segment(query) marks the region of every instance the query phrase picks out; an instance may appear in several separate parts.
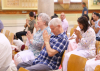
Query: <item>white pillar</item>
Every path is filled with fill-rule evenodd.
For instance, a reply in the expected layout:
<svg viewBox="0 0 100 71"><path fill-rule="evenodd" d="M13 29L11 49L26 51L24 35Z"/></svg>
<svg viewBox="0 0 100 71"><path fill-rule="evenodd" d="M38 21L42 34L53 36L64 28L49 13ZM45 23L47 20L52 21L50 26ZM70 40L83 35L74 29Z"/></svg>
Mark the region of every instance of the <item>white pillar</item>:
<svg viewBox="0 0 100 71"><path fill-rule="evenodd" d="M45 13L49 15L51 17L53 14L54 16L54 0L38 0L38 14L41 13Z"/></svg>

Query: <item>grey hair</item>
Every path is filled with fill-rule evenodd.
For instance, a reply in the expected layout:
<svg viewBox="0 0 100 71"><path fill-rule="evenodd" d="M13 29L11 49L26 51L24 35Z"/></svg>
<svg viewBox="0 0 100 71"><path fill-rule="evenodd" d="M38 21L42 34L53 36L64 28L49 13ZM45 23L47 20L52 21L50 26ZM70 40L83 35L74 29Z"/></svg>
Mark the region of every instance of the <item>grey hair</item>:
<svg viewBox="0 0 100 71"><path fill-rule="evenodd" d="M49 23L49 27L51 25L55 26L60 25L62 26L62 23L60 19L58 18L53 18Z"/></svg>
<svg viewBox="0 0 100 71"><path fill-rule="evenodd" d="M46 24L48 27L48 24L50 20L49 14L48 16L46 13L41 13L37 16L40 17L41 17L42 21L47 23Z"/></svg>

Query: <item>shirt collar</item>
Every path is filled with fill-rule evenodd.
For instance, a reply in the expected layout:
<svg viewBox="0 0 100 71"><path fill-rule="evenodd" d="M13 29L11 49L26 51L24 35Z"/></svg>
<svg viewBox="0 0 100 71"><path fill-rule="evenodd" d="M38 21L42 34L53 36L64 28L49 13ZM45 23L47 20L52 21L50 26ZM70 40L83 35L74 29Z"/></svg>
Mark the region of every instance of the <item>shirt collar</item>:
<svg viewBox="0 0 100 71"><path fill-rule="evenodd" d="M63 22L67 19L66 18L61 21Z"/></svg>
<svg viewBox="0 0 100 71"><path fill-rule="evenodd" d="M51 36L56 37L63 38L65 34L66 36L66 33L64 32L62 33L57 36L54 35L54 34Z"/></svg>

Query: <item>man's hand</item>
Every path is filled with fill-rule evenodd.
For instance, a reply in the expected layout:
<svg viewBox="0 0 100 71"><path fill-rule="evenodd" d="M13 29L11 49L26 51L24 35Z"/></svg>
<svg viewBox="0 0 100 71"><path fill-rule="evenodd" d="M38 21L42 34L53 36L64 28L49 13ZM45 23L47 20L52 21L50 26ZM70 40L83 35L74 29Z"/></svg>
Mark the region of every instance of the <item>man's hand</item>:
<svg viewBox="0 0 100 71"><path fill-rule="evenodd" d="M97 56L96 54L95 60L100 60L100 54L98 54Z"/></svg>
<svg viewBox="0 0 100 71"><path fill-rule="evenodd" d="M32 35L30 31L28 31L26 35L28 39L28 40L33 39L33 33Z"/></svg>
<svg viewBox="0 0 100 71"><path fill-rule="evenodd" d="M43 35L44 43L49 42L50 38L50 36L46 30L44 30Z"/></svg>
<svg viewBox="0 0 100 71"><path fill-rule="evenodd" d="M91 20L92 25L95 26L95 24L93 20Z"/></svg>

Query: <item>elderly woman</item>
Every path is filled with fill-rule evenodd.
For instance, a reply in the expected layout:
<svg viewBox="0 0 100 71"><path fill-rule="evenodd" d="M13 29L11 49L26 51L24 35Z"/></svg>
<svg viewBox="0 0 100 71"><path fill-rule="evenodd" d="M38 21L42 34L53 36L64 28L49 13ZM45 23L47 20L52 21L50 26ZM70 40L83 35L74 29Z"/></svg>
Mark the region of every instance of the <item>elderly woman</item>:
<svg viewBox="0 0 100 71"><path fill-rule="evenodd" d="M73 54L81 56L87 58L91 58L95 56L95 41L96 41L95 37L95 33L93 29L89 26L88 20L84 17L79 17L81 18L77 18L79 19L77 20L80 28L82 30L80 31L75 29L75 33L77 37L76 40L76 41L78 44L76 49L75 50L65 54L65 56L63 64L63 70L66 71L67 71L67 67L66 69L68 61L71 54Z"/></svg>
<svg viewBox="0 0 100 71"><path fill-rule="evenodd" d="M21 62L25 62L29 60L33 59L38 56L41 50L42 46L44 42L43 40L43 36L42 35L44 30L48 30L47 31L50 35L51 31L49 26L48 28L48 23L50 19L50 18L47 14L43 13L40 13L38 16L38 21L37 19L38 27L41 29L37 31L34 35L34 37L29 30L27 33L27 36L30 43L29 48L29 49L18 53L15 55L14 60L16 65Z"/></svg>

